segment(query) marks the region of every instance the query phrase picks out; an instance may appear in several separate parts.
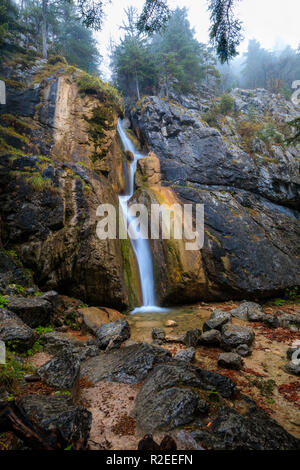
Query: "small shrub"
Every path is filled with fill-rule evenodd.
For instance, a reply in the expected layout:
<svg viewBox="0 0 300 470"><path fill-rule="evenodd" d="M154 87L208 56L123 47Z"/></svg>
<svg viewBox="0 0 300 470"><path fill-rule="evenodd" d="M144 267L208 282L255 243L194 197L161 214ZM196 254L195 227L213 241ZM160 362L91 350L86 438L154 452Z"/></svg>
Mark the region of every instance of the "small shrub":
<svg viewBox="0 0 300 470"><path fill-rule="evenodd" d="M52 326L42 327L44 326L39 326L35 328L35 331L39 334L41 335L54 331L54 328Z"/></svg>
<svg viewBox="0 0 300 470"><path fill-rule="evenodd" d="M100 78L95 75L91 75L83 71L77 79L78 88L80 92L90 94L94 94L98 96L102 101L109 101L116 106L121 115L124 111L124 105L123 100L121 96L115 88L109 83L104 82Z"/></svg>
<svg viewBox="0 0 300 470"><path fill-rule="evenodd" d="M0 294L0 308L6 308L8 305L8 300Z"/></svg>
<svg viewBox="0 0 300 470"><path fill-rule="evenodd" d="M221 97L221 100L219 106L219 110L221 114L226 115L230 114L233 110L235 101L234 101L233 97L227 94L223 94Z"/></svg>
<svg viewBox="0 0 300 470"><path fill-rule="evenodd" d="M277 130L276 125L272 122L268 122L270 123L265 124L262 128L257 131L256 136L257 137L266 143L267 143L273 140L277 143L280 144L284 144L285 140L284 136Z"/></svg>
<svg viewBox="0 0 300 470"><path fill-rule="evenodd" d="M248 120L243 120L239 122L237 126L237 130L240 135L242 139L242 147L244 151L248 153L252 153L252 144L254 137L256 137L258 132L261 128L261 124Z"/></svg>
<svg viewBox="0 0 300 470"><path fill-rule="evenodd" d="M202 115L202 119L211 127L218 127L218 107L216 106L214 106L211 110L207 112Z"/></svg>
<svg viewBox="0 0 300 470"><path fill-rule="evenodd" d="M49 54L48 59L48 64L53 65L60 63L66 65L67 63L67 61L63 56L55 54Z"/></svg>
<svg viewBox="0 0 300 470"><path fill-rule="evenodd" d="M43 349L43 347L42 343L38 340L33 344L32 348L28 349L25 353L24 356L28 357L33 355L39 352Z"/></svg>
<svg viewBox="0 0 300 470"><path fill-rule="evenodd" d="M32 372L32 368L28 365L24 364L19 360L15 358L11 352L7 351L7 356L5 364L0 364L0 387L2 387L10 393L16 393L18 389L18 383L27 373Z"/></svg>
<svg viewBox="0 0 300 470"><path fill-rule="evenodd" d="M31 176L26 178L27 183L30 184L30 185L34 191L42 191L47 188L50 188L52 185L51 180L48 178L43 178L41 174L36 173Z"/></svg>

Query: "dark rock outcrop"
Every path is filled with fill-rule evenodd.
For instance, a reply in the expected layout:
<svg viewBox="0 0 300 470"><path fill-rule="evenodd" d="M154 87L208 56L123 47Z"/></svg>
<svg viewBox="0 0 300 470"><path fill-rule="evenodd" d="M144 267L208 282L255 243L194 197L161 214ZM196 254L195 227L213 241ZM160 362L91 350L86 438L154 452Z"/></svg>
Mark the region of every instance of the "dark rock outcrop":
<svg viewBox="0 0 300 470"><path fill-rule="evenodd" d="M209 431L205 430L198 430L192 433L193 438L207 449L212 450L300 450L300 441L291 435L267 415L262 409L253 405L245 415L241 415L235 410L226 407L219 409L217 417L215 418Z"/></svg>
<svg viewBox="0 0 300 470"><path fill-rule="evenodd" d="M0 308L0 340L4 341L5 343L18 352L24 352L32 347L34 343L38 337L35 331L34 331L12 312L8 311L10 310Z"/></svg>
<svg viewBox="0 0 300 470"><path fill-rule="evenodd" d="M54 310L53 305L47 300L41 296L34 297L30 298L30 297L27 298L20 296L16 297L10 297L9 299L8 308L16 314L25 323L32 328L39 326L46 326L50 324L51 316Z"/></svg>
<svg viewBox="0 0 300 470"><path fill-rule="evenodd" d="M180 425L186 424L192 421L204 411L203 406L203 401L198 398L197 389L217 392L226 397L230 397L234 392L236 388L234 383L228 378L213 372L206 371L186 364L176 362L174 363L164 364L156 366L155 368L147 378L137 395L133 412L139 429L146 432L152 432L163 429L173 429Z"/></svg>
<svg viewBox="0 0 300 470"><path fill-rule="evenodd" d="M65 447L66 447L81 440L86 447L90 432L92 420L92 416L90 412L81 406L74 405L70 397L60 396L61 397L41 395L28 395L22 397L18 403L24 410L31 420L38 423L39 427L46 432L50 432L54 431L58 432L65 441Z"/></svg>
<svg viewBox="0 0 300 470"><path fill-rule="evenodd" d="M75 396L78 390L78 384L80 372L80 362L77 356L73 353L71 349L67 348L57 354L51 359L37 370L38 375L44 379L48 385L58 388L60 390L71 390Z"/></svg>
<svg viewBox="0 0 300 470"><path fill-rule="evenodd" d="M119 350L103 353L82 363L81 370L81 376L86 377L90 380L96 383L103 380L108 381L132 384L139 383L144 379L154 366L156 364L167 361L171 359L171 353L165 349L145 343L137 343L125 347Z"/></svg>
<svg viewBox="0 0 300 470"><path fill-rule="evenodd" d="M299 254L299 186L299 147L284 148L275 143L270 145L273 153L251 154L242 149L243 143L239 131L239 119L244 119L252 104L263 125L264 110L268 109L276 122L284 123L297 116L297 109L290 103L274 95L257 90L259 99L252 99L250 93L234 95L235 100L242 99L244 117L230 116L220 118L220 129L210 128L202 119L203 104L198 103L198 98L184 100L177 95L172 102L153 96L143 98L131 113L132 126L148 148L160 158L163 187L168 186L182 204L204 204L205 228L204 246L199 256L194 256L195 269L187 268L180 254L180 246L169 248L168 242L153 242L155 254L160 261L164 256L168 263L166 271L157 263L155 267L160 290L157 294L167 303L176 303L199 300L266 297L284 289L300 284L298 264ZM144 187L144 191L151 200L155 200L152 189ZM206 103L209 109L213 100L206 98ZM172 270L176 270L176 276L172 277ZM176 262L180 256L181 265Z"/></svg>

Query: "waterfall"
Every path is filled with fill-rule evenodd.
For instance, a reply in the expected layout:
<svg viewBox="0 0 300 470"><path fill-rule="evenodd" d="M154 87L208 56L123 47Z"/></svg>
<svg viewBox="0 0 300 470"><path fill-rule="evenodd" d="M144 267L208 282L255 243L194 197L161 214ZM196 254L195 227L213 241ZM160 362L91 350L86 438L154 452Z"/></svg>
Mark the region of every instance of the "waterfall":
<svg viewBox="0 0 300 470"><path fill-rule="evenodd" d="M134 158L130 165L128 176L128 180L126 186L127 190L127 194L123 195L119 195L119 200L123 213L125 223L126 221L126 226L130 224L130 229L128 233L137 261L139 272L143 305L132 312L133 313L160 312L166 310L159 308L156 304L152 254L149 241L150 240L137 237L139 233L136 228L131 222L134 220L134 216L130 214L130 208L128 208L128 203L134 192L134 176L136 171L138 159L146 157L145 155L138 152L134 145L127 135L123 127L122 121L119 119L118 126L118 131L125 150L132 152Z"/></svg>

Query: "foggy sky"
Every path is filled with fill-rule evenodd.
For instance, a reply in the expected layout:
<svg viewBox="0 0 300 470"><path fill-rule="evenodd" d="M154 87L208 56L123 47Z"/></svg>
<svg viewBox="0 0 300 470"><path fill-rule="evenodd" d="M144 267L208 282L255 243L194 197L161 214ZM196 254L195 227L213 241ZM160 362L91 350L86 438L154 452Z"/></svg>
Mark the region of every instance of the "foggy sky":
<svg viewBox="0 0 300 470"><path fill-rule="evenodd" d="M242 53L246 50L249 39L256 38L264 48L269 49L273 48L276 44L282 46L289 44L296 49L300 43L299 25L300 13L300 0L241 0L237 8L237 13L239 17L244 23L244 40L239 49ZM108 51L111 39L117 43L122 33L119 28L124 17L124 8L133 5L140 10L143 4L143 0L112 0L112 4L105 7L106 14L106 18L102 32L96 33L100 52L104 58L101 68L106 77L108 79L110 74L109 65L109 53ZM206 0L169 0L169 5L171 8L187 6L189 14L188 15L191 26L195 29L197 39L201 42L208 43L209 16Z"/></svg>

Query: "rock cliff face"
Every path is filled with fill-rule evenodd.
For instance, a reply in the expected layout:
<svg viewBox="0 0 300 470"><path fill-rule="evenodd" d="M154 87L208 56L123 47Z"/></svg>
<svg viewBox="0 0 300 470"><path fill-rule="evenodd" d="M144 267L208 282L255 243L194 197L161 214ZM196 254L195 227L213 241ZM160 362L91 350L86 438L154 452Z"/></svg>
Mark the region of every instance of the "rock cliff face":
<svg viewBox="0 0 300 470"><path fill-rule="evenodd" d="M197 95L181 96L171 95L171 101L152 96L141 99L130 113L131 126L143 145L154 152L138 162L135 199L149 206L153 203L165 204L202 203L205 208L205 240L203 249L196 252L186 251L185 240L152 240L157 299L166 304L245 297L263 297L299 284L299 148L283 146L283 139L286 123L300 113L291 103L264 90L249 91L236 89L231 93L234 107L227 115L215 110L218 101L204 85ZM79 298L91 304L109 306L121 309L139 304L141 295L136 261L129 240L99 240L96 234L97 219L96 212L99 203L110 203L118 208L117 195L125 189L124 173L132 155L122 151L116 128L118 116L123 114L121 102L112 88L61 61L23 60L16 57L1 65L0 74L7 82L7 105L0 108L0 214L1 218L0 275L0 289L13 282L27 286L32 280L43 289L54 289Z"/></svg>
<svg viewBox="0 0 300 470"><path fill-rule="evenodd" d="M121 104L108 86L101 88L101 82L93 83L93 79L82 72L63 63L46 64L42 61L21 65L16 57L15 63L2 64L0 74L6 78L7 92L7 104L0 109L0 130L1 146L0 171L1 187L0 191L1 235L3 245L1 256L6 268L0 269L2 286L8 283L26 284L26 267L30 269L34 280L40 288L57 290L77 297L89 303L125 308L136 303L140 291L133 253L129 242L121 243L117 240L99 240L96 234L97 219L96 212L99 203L109 203L118 208L117 194L123 189L123 167L125 160L116 133L117 116L122 113Z"/></svg>
<svg viewBox="0 0 300 470"><path fill-rule="evenodd" d="M149 150L154 151L160 160L163 186L168 186L169 199L179 200L183 203L203 203L205 208L205 244L201 252L189 258L188 264L182 261L183 253L179 242L154 241L154 251L164 254L167 267L160 263L156 267L156 273L161 289L161 299L167 303L233 297L255 297L271 295L277 291L299 284L299 196L299 166L300 148L284 147L282 133L287 121L292 119L300 112L292 104L264 90L247 91L237 89L232 92L234 111L227 116L215 112L215 100L204 89L198 97L176 97L171 101L152 96L143 98L131 112L131 123L137 134ZM159 200L167 188L155 196L152 188L144 184L144 198ZM202 118L214 118L214 127L210 127Z"/></svg>

